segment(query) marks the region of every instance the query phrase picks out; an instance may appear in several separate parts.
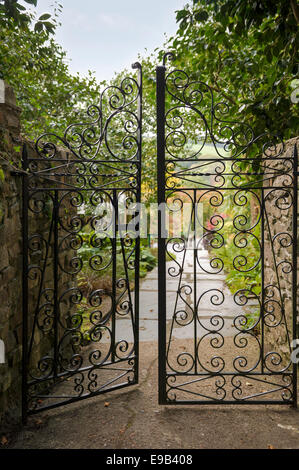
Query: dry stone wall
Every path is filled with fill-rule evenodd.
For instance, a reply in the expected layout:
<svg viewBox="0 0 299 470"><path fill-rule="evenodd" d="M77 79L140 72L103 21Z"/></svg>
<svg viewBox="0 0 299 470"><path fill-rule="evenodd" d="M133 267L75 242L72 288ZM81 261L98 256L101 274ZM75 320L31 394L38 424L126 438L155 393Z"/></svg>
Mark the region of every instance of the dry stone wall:
<svg viewBox="0 0 299 470"><path fill-rule="evenodd" d="M12 173L14 167L18 170L21 160L21 151L23 143L20 136L20 110L16 105L13 90L6 84L2 83L3 92L0 104L0 241L0 338L3 342L5 350L4 363L0 363L0 429L2 420L8 417L16 419L20 413L21 391L22 330L22 234L21 225L22 203L22 178Z"/></svg>
<svg viewBox="0 0 299 470"><path fill-rule="evenodd" d="M277 361L277 367L287 366L290 361L291 345L293 334L293 308L292 304L293 294L297 299L297 326L296 337L298 337L298 311L299 301L297 291L292 287L293 275L293 248L292 231L293 217L299 217L294 212L292 171L292 159L295 143L298 149L299 138L292 138L285 143L283 154L279 157L267 162L270 179L265 180L265 201L265 251L264 255L265 261L265 354L273 352L273 366ZM299 260L297 254L297 262L299 267Z"/></svg>

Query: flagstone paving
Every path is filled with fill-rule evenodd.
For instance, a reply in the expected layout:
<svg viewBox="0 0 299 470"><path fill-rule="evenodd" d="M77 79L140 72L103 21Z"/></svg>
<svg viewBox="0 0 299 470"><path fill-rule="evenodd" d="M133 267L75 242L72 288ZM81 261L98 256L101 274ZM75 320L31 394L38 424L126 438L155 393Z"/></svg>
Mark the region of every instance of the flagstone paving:
<svg viewBox="0 0 299 470"><path fill-rule="evenodd" d="M251 300L245 308L237 305L225 282L225 276L222 272L217 274L217 269L211 268L208 251L203 249L198 251L198 259L196 277L197 300L205 291L211 291L210 295L204 294L199 305L198 315L203 323L211 326L211 318L219 314L224 320L224 325L220 332L224 336L234 336L238 331L234 326L233 321L236 317L241 315L246 311L250 311L250 306L255 305ZM147 276L140 286L140 342L149 341L156 341L158 336L158 270L156 266ZM178 273L178 264L182 265L183 253L176 253L176 261L167 261L166 266L166 300L167 336L169 334L173 317L179 284L179 276L174 277L171 273ZM187 249L184 264L184 268L180 286L193 286L194 273L193 251ZM192 325L182 327L174 323L172 338L194 338L194 329ZM119 334L132 339L132 331L130 319L118 320L118 328ZM186 304L179 296L177 310L186 311ZM193 306L192 295L183 295L188 305ZM214 297L214 305L211 301L211 295L218 296L219 302ZM204 328L198 328L198 335L204 334ZM223 295L223 302L221 302L221 291Z"/></svg>

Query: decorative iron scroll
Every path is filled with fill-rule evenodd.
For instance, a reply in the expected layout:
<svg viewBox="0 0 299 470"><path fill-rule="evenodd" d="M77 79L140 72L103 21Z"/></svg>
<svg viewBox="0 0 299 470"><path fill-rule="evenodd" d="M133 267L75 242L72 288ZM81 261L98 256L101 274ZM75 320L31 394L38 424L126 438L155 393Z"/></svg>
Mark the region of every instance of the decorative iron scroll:
<svg viewBox="0 0 299 470"><path fill-rule="evenodd" d="M28 414L137 383L138 379L138 330L139 238L129 230L127 222L120 217L129 206L137 221L139 216L137 204L140 200L142 105L142 73L140 64L136 62L137 77L125 77L119 85L108 86L101 94L98 103L88 107L86 122L71 124L61 137L49 132L36 139L35 151L24 152L23 165L28 174L24 179L24 372L23 405L24 420Z"/></svg>
<svg viewBox="0 0 299 470"><path fill-rule="evenodd" d="M159 361L159 391L160 403L279 403L296 404L296 365L291 362L292 341L296 336L296 326L297 160L297 152L287 153L279 136L270 136L266 133L256 136L249 124L230 120L229 105L215 96L212 87L199 80L194 80L183 70L166 70L167 59L173 59L173 54L164 55L163 66L157 68L158 183L159 204L165 202L170 220L179 219L187 205L191 206L187 231L181 236L173 236L170 228L165 241L162 236L167 227L161 218L159 236L159 318L160 338ZM284 354L280 352L283 344ZM190 237L193 244L190 249Z"/></svg>

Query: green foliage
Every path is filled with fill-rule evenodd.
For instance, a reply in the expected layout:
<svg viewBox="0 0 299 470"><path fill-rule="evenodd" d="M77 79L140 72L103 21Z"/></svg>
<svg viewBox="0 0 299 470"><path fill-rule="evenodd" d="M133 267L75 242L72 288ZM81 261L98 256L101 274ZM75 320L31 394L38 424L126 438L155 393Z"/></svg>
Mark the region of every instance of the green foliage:
<svg viewBox="0 0 299 470"><path fill-rule="evenodd" d="M259 296L261 292L261 269L262 261L260 260L261 248L259 241L261 237L261 224L257 222L258 218L258 214L253 214L256 201L255 196L250 192L241 194L240 200L246 196L247 202L243 199L243 205L236 205L235 197L235 193L228 191L225 196L224 200L223 209L224 223L223 227L219 232L223 238L224 243L215 243L214 247L210 247L210 251L211 259L216 259L221 260L226 277L226 282L233 296L239 291L244 289L250 291L255 295ZM259 333L259 310L252 310L249 312L244 311L244 321L243 326L244 330L252 329L255 334ZM213 213L209 205L210 209L206 212L204 220L209 221L213 217ZM246 219L246 223L243 226L244 232L242 233L241 225Z"/></svg>
<svg viewBox="0 0 299 470"><path fill-rule="evenodd" d="M242 205L238 204L234 201L235 193L228 191L225 196L223 209L225 217L223 227L219 233L223 236L224 243L215 243L211 250L212 257L219 258L223 262L226 275L226 282L233 295L240 289L248 289L258 295L261 289L261 263L260 259L261 249L259 242L261 235L261 227L260 223L256 223L258 215L252 215L252 204L255 198L250 192L242 194L240 198L246 194L247 203ZM242 264L246 257L246 265L242 267ZM210 212L208 220L211 220L212 216ZM245 220L247 222L243 225Z"/></svg>
<svg viewBox="0 0 299 470"><path fill-rule="evenodd" d="M243 249L241 249L234 244L234 237L229 236L233 233L231 229L232 224L228 223L226 227L227 232L223 234L226 240L224 245L218 249L213 249L213 255L220 258L224 263L224 267L226 274L226 282L233 294L240 289L248 289L259 292L261 280L261 267L260 262L257 267L251 271L247 272L243 272L242 269L236 270L233 264L233 260L242 255L246 256L249 264L253 266L258 259L259 253L258 244L249 239L248 245ZM254 230L252 234L257 235L258 230ZM238 233L235 231L234 236Z"/></svg>
<svg viewBox="0 0 299 470"><path fill-rule="evenodd" d="M34 15L28 8L29 5L36 7L37 5L37 0L24 0L27 6L22 5L18 0L0 0L0 29L8 27L12 24L18 29L23 30L21 31L28 30L32 25L37 33L44 31L53 34L55 31L57 24L57 12L61 12L62 5L55 2L54 16L48 13L42 14L37 20Z"/></svg>
<svg viewBox="0 0 299 470"><path fill-rule="evenodd" d="M286 139L299 134L298 104L291 102L292 82L298 72L298 9L296 1L282 0L247 2L240 0L199 0L177 12L178 32L169 41L166 47L175 54L176 59L175 66L185 70L194 78L199 79L211 85L218 101L225 100L231 108L227 116L228 120L238 119L251 125L257 136L265 131L279 134ZM208 111L211 103L203 98L200 109ZM164 52L160 51L160 59Z"/></svg>
<svg viewBox="0 0 299 470"><path fill-rule="evenodd" d="M103 289L111 292L112 288L112 265L101 271L95 271L90 265L91 258L97 255L101 257L103 266L107 265L111 257L111 245L108 238L104 240L101 247L94 247L90 245L90 241L96 232L92 231L89 232L83 231L79 233L83 240L82 247L77 251L77 255L83 260L83 265L81 270L77 276L78 285L84 297L80 305L80 309L76 313L81 315L82 319L80 330L83 336L82 346L87 345L90 341L90 335L91 329L95 327L90 321L90 316L94 309L87 301L90 294L98 289ZM144 241L141 241L140 266L140 278L145 277L147 273L155 267L157 263L157 259L150 248L145 247ZM121 247L120 240L117 240L116 249L117 252L115 261L116 263L116 279L126 278L126 272L124 268L124 264L123 253ZM135 269L128 269L127 271L131 289L134 289ZM121 292L116 287L117 295Z"/></svg>
<svg viewBox="0 0 299 470"><path fill-rule="evenodd" d="M82 269L78 275L78 284L86 296L94 290L101 288L106 288L111 291L112 285L112 266L110 262L112 254L112 246L108 237L102 240L101 246L95 246L90 242L96 234L93 230L88 232L83 230L79 234L83 241L82 246L77 250L77 254L83 262ZM155 267L157 263L157 259L154 253L141 241L140 258L140 278L145 277L147 273ZM117 279L126 277L126 272L124 265L123 252L120 239L116 240L116 275ZM98 256L101 260L101 266L107 266L107 268L102 270L94 270L90 264L90 260ZM133 282L135 275L135 269L127 269L129 279L132 283L132 289L134 286ZM128 255L128 249L125 248L126 258Z"/></svg>
<svg viewBox="0 0 299 470"><path fill-rule="evenodd" d="M0 74L14 89L18 105L22 109L21 120L23 133L33 140L45 132L53 132L63 135L64 130L70 123L80 121L83 117L89 104L96 102L102 84L97 83L95 76L91 72L85 77L71 75L66 59L66 53L51 36L49 32L44 30L38 31L26 28L20 33L18 25L12 20L7 20L5 25L0 28Z"/></svg>
<svg viewBox="0 0 299 470"><path fill-rule="evenodd" d="M150 249L143 248L141 251L140 261L140 265L141 269L144 268L148 271L152 270L156 265L157 264L157 260L155 256L153 254Z"/></svg>

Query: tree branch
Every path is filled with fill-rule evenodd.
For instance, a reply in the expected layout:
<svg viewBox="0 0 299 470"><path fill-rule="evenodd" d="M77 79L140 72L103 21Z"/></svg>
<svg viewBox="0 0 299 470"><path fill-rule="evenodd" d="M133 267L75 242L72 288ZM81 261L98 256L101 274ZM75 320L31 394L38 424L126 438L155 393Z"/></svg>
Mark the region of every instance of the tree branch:
<svg viewBox="0 0 299 470"><path fill-rule="evenodd" d="M236 101L228 95L223 91L222 91L217 82L216 83L216 87L209 84L208 86L214 91L215 91L221 94L222 96L233 104L236 105Z"/></svg>
<svg viewBox="0 0 299 470"><path fill-rule="evenodd" d="M297 0L290 0L291 6L293 13L294 17L295 17L297 24L299 24L299 7L297 3Z"/></svg>

